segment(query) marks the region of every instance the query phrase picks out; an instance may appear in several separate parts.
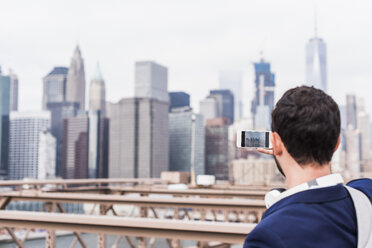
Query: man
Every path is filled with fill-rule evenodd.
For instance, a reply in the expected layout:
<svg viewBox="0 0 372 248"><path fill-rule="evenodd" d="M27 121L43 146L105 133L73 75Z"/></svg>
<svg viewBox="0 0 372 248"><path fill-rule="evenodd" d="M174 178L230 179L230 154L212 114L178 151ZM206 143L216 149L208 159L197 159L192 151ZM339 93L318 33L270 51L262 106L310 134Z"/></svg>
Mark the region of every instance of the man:
<svg viewBox="0 0 372 248"><path fill-rule="evenodd" d="M281 192L271 192L266 199L266 203L269 207L261 221L247 237L244 246L246 248L258 247L262 248L271 247L279 248L286 247L315 248L324 247L357 247L357 226L355 209L351 198L347 190L343 185L343 180L340 174L331 174L331 160L340 143L340 113L337 105L333 99L322 91L311 87L302 86L288 90L278 102L272 113L272 150L259 149L260 152L274 156L279 170L285 177L288 190ZM368 198L372 200L372 179L360 179L350 182L348 185L364 193Z"/></svg>

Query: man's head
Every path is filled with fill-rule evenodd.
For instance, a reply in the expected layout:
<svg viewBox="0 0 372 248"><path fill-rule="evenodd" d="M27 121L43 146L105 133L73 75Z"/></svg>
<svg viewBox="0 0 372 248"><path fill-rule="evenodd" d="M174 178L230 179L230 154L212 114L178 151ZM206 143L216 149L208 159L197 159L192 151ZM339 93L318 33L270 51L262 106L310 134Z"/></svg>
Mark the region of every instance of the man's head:
<svg viewBox="0 0 372 248"><path fill-rule="evenodd" d="M324 165L328 165L332 158L333 154L339 143L340 129L340 114L338 106L334 100L328 95L322 91L312 87L302 86L288 90L277 103L272 113L272 125L274 154L278 160L283 151L292 158L295 162L301 166L311 164L320 166Z"/></svg>

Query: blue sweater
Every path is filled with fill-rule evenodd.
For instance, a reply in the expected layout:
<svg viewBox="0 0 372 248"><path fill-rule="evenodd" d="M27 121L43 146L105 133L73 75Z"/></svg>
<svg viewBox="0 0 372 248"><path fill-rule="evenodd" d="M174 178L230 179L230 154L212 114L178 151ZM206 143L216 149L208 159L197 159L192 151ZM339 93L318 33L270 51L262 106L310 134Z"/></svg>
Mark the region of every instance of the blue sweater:
<svg viewBox="0 0 372 248"><path fill-rule="evenodd" d="M308 190L297 193L280 200L267 210L263 216L262 220L256 227L247 237L245 241L244 248L251 248L255 247L266 248L270 247L281 248L287 247L313 248L320 248L324 247L331 248L335 247L340 248L357 247L357 227L355 210L351 199L346 189L341 184L334 186ZM349 182L348 185L356 189L360 190L368 196L371 201L372 197L372 179L360 179Z"/></svg>

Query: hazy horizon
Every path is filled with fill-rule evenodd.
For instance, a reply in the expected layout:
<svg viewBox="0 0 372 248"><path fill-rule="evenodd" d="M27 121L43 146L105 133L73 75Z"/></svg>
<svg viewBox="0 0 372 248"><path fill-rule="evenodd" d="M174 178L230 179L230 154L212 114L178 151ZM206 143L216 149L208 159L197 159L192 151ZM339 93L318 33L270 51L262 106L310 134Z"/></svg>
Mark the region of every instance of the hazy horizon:
<svg viewBox="0 0 372 248"><path fill-rule="evenodd" d="M168 91L184 91L190 94L193 107L198 110L199 101L207 95L210 89L218 88L218 71L233 70L243 71L244 80L244 112L246 116L249 112L249 103L252 99L254 86L254 73L252 63L260 59L260 51L263 50L264 58L271 63L272 70L276 75L276 99L287 89L303 83L305 79L305 45L314 33L314 1L276 0L236 1L179 1L169 0L151 1L147 0L125 1L69 1L57 2L37 0L33 1L4 1L0 10L0 31L3 38L0 42L0 64L5 75L11 67L20 79L19 102L20 110L41 110L42 88L42 78L56 66L69 66L71 57L77 44L80 46L85 63L86 75L86 95L88 99L90 81L98 60L106 83L107 100L116 102L123 97L131 97L134 93L134 61L145 60L153 60L169 69ZM372 80L372 47L372 35L368 32L372 17L369 12L372 3L365 1L354 2L325 0L317 2L318 34L327 43L328 88L330 94L342 105L348 92L365 99L367 112L372 113L372 100L369 96L368 87Z"/></svg>

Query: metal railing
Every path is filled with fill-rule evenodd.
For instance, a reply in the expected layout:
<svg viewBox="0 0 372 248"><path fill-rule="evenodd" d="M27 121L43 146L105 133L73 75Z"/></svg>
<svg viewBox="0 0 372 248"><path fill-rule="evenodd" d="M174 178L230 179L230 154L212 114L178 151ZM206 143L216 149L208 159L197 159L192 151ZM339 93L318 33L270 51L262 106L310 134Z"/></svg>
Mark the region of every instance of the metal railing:
<svg viewBox="0 0 372 248"><path fill-rule="evenodd" d="M52 230L63 230L72 231L78 233L89 233L110 234L122 236L133 236L138 237L191 240L206 241L217 241L229 244L242 244L246 236L255 226L255 224L231 223L206 222L202 221L157 220L152 220L144 218L121 218L106 216L94 216L66 214L44 213L17 211L0 211L0 227L6 228L13 238L15 236L11 228L24 228L29 229L34 228ZM24 247L23 243L17 239L15 241L19 247Z"/></svg>

